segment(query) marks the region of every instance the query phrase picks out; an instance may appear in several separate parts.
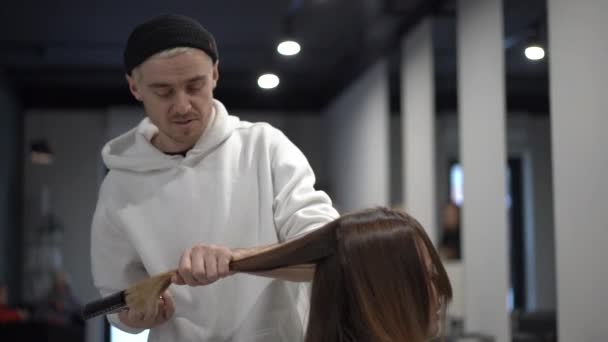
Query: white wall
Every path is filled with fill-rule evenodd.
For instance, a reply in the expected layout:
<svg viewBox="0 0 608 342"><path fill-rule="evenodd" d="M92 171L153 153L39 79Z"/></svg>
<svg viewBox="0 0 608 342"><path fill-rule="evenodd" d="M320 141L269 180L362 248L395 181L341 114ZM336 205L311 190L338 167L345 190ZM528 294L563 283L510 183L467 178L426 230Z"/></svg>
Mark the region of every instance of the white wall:
<svg viewBox="0 0 608 342"><path fill-rule="evenodd" d="M401 102L402 120L403 176L404 182L403 186L404 204L408 211L420 221L433 242L437 243L437 236L435 176L436 169L435 164L435 97L432 31L432 19L425 19L408 36L404 37L402 44L403 55L401 62Z"/></svg>
<svg viewBox="0 0 608 342"><path fill-rule="evenodd" d="M600 0L548 0L549 51L553 172L555 215L555 235L557 259L559 341L608 341L608 327L606 315L608 311L608 248L608 179L608 136L605 131L608 126L608 69L605 64L608 59L607 19L608 2Z"/></svg>
<svg viewBox="0 0 608 342"><path fill-rule="evenodd" d="M332 189L331 195L337 207L340 212L348 212L364 208L381 205L388 205L390 200L389 187L389 118L388 73L386 61L382 61L370 67L367 71L336 98L324 111L330 139L328 148L329 152L329 158L328 162Z"/></svg>

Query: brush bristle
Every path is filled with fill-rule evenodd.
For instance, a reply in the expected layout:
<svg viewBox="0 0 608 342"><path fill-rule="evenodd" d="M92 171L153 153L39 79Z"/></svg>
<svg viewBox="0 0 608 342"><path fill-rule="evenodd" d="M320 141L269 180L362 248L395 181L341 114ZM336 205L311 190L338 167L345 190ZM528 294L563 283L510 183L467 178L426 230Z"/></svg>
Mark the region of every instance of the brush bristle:
<svg viewBox="0 0 608 342"><path fill-rule="evenodd" d="M171 284L171 278L174 272L167 272L162 274L152 277L143 280L125 291L125 300L130 310L131 310L151 316L156 316L158 309L158 301L160 297Z"/></svg>

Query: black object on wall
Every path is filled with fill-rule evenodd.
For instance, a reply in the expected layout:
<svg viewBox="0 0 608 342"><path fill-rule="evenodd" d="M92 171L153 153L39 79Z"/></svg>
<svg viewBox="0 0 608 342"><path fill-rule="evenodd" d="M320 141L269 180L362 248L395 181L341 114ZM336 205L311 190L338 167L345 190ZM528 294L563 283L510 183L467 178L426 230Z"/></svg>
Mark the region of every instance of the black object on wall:
<svg viewBox="0 0 608 342"><path fill-rule="evenodd" d="M509 180L511 204L509 212L510 242L510 263L511 285L513 289L514 298L513 305L514 309L525 310L526 306L525 265L525 237L523 217L523 194L522 171L522 165L521 158L509 158L508 162L510 181Z"/></svg>

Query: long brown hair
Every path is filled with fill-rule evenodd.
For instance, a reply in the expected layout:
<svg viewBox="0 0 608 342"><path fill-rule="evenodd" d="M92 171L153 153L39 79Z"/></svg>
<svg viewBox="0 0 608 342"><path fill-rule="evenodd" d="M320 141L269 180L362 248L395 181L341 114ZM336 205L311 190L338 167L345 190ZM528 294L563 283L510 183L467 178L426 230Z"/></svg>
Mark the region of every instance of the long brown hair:
<svg viewBox="0 0 608 342"><path fill-rule="evenodd" d="M316 269L312 287L309 323L305 342L353 342L358 341L407 342L423 342L434 336L433 326L440 319L435 311L451 299L452 291L448 277L436 251L421 225L411 216L399 210L384 208L375 208L342 216L310 234L270 248L265 252L232 264L232 269L246 271L258 271L304 263L316 262Z"/></svg>

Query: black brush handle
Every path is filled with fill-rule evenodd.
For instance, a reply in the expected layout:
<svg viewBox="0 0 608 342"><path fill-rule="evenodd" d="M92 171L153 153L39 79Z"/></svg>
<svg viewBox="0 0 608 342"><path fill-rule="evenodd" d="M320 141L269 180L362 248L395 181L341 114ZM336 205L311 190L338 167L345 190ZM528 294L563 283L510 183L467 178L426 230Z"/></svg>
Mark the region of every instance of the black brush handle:
<svg viewBox="0 0 608 342"><path fill-rule="evenodd" d="M126 300L125 295L125 291L121 291L111 295L88 303L84 306L83 313L83 318L87 320L100 315L103 315L121 311L127 308Z"/></svg>

